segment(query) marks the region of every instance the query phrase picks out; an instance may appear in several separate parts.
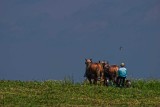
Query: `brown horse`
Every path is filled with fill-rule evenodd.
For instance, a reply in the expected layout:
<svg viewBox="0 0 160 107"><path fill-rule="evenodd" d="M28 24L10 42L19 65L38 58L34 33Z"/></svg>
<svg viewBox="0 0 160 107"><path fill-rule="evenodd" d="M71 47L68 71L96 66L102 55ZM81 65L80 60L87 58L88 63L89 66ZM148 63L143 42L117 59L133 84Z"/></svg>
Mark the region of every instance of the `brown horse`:
<svg viewBox="0 0 160 107"><path fill-rule="evenodd" d="M111 81L114 83L116 83L117 73L118 75L118 69L119 69L118 65L109 65L108 61L107 63L105 63L107 62L103 63L104 72L105 80L105 84L106 82L106 78L108 78L110 82Z"/></svg>
<svg viewBox="0 0 160 107"><path fill-rule="evenodd" d="M92 78L94 80L93 83L96 84L97 84L98 79L100 76L100 80L102 83L104 75L104 71L103 67L101 63L94 63L93 64L92 59L85 59L86 68L85 75L89 81L91 85L92 83Z"/></svg>

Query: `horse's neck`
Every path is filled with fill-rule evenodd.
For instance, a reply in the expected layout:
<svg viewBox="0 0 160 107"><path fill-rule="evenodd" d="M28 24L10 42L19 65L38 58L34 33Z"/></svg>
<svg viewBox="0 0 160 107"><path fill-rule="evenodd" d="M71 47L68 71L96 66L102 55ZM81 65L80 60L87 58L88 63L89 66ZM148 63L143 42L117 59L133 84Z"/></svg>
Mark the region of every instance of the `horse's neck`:
<svg viewBox="0 0 160 107"><path fill-rule="evenodd" d="M90 67L92 63L88 63L86 66L86 70L88 70Z"/></svg>

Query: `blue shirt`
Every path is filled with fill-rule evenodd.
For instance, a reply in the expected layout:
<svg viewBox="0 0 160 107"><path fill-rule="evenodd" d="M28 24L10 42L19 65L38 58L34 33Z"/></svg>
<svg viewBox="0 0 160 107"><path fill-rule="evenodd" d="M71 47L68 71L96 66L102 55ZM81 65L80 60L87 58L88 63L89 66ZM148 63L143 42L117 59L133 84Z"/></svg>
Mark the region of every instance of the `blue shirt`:
<svg viewBox="0 0 160 107"><path fill-rule="evenodd" d="M127 69L124 67L120 68L119 68L118 72L118 76L122 77L126 77L127 75Z"/></svg>

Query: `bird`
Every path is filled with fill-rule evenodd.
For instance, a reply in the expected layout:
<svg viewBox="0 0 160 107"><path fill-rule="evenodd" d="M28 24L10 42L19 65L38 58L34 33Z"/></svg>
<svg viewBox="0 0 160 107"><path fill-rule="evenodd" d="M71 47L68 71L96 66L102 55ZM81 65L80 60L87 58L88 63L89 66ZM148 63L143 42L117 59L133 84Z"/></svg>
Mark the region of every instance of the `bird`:
<svg viewBox="0 0 160 107"><path fill-rule="evenodd" d="M123 49L123 47L121 45L119 49L121 52Z"/></svg>

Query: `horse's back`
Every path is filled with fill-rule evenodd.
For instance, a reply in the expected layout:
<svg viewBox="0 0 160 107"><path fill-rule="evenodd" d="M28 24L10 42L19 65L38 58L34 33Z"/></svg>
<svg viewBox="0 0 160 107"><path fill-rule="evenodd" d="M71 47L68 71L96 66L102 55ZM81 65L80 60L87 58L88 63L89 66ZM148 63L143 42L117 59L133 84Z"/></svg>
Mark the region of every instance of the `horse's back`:
<svg viewBox="0 0 160 107"><path fill-rule="evenodd" d="M116 65L111 65L109 68L109 72L113 73L118 72L119 67Z"/></svg>
<svg viewBox="0 0 160 107"><path fill-rule="evenodd" d="M94 73L103 72L104 71L103 66L99 63L92 63L90 66L90 72Z"/></svg>

